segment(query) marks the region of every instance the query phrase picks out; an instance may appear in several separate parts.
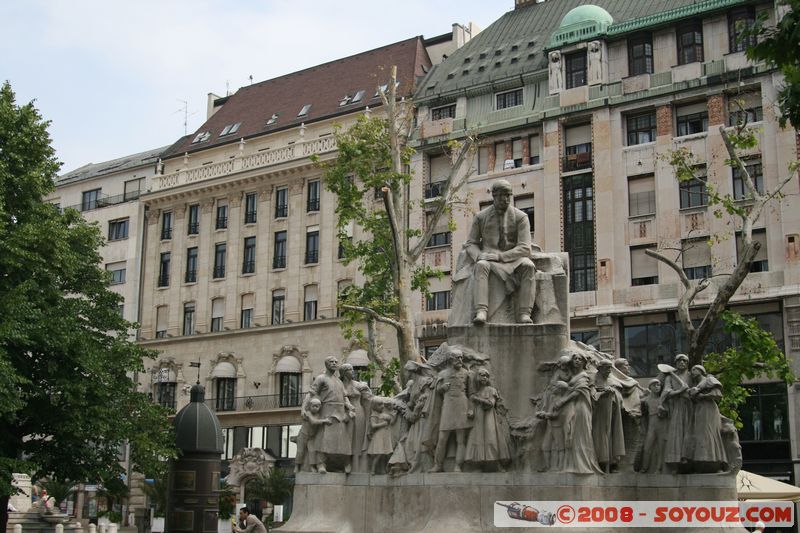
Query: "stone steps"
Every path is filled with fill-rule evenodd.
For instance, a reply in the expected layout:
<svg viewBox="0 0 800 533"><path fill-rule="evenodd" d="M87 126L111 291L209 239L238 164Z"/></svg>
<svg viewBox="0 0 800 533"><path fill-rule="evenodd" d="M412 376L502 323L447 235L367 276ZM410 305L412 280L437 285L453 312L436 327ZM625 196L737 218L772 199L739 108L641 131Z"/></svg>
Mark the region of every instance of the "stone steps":
<svg viewBox="0 0 800 533"><path fill-rule="evenodd" d="M56 524L49 523L42 518L37 510L32 510L27 512L9 512L9 518L6 533L14 533L14 525L21 525L23 533L55 533ZM63 524L65 533L84 533L80 524L73 522Z"/></svg>

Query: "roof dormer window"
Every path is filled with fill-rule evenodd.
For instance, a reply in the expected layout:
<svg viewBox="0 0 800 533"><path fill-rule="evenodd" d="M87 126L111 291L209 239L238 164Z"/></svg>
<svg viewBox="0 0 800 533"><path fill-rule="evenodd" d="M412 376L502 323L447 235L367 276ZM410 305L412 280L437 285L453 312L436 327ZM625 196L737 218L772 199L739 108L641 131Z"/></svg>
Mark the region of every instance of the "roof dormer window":
<svg viewBox="0 0 800 533"><path fill-rule="evenodd" d="M339 106L341 107L346 105L351 102L350 101L351 97L349 95L345 95L340 101Z"/></svg>
<svg viewBox="0 0 800 533"><path fill-rule="evenodd" d="M241 121L236 123L232 124L225 126L225 127L219 135L220 137L236 133L239 129L241 125Z"/></svg>
<svg viewBox="0 0 800 533"><path fill-rule="evenodd" d="M205 131L198 133L196 137L193 140L191 144L193 144L203 142L209 139L211 135L209 131Z"/></svg>
<svg viewBox="0 0 800 533"><path fill-rule="evenodd" d="M313 104L305 104L300 111L297 116L299 117L306 116L311 108Z"/></svg>
<svg viewBox="0 0 800 533"><path fill-rule="evenodd" d="M384 85L380 85L378 89L374 95L374 99L375 98L379 97L381 93L386 93L386 92L388 88L388 84L382 84Z"/></svg>
<svg viewBox="0 0 800 533"><path fill-rule="evenodd" d="M278 119L278 114L276 113L274 113L268 120L266 124L267 126L272 125L276 123Z"/></svg>
<svg viewBox="0 0 800 533"><path fill-rule="evenodd" d="M358 90L351 100L351 103L355 103L360 101L362 100L365 93L365 91L363 90Z"/></svg>

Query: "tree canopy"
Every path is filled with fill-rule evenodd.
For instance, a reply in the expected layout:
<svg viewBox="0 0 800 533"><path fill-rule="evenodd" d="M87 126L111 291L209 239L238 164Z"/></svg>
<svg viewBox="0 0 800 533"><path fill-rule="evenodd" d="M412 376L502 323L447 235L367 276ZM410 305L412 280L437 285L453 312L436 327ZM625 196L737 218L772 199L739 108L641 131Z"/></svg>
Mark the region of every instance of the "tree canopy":
<svg viewBox="0 0 800 533"><path fill-rule="evenodd" d="M13 490L12 473L19 472L73 482L114 480L120 477L119 451L124 442L130 442L133 467L149 475L164 469L166 457L172 456L174 441L165 411L136 389L135 373L144 371L143 360L154 355L133 343L127 331L135 325L123 320L119 312L121 297L109 289L110 275L100 267L103 238L98 225L87 223L75 209L63 211L42 199L54 189L54 178L60 168L47 129L50 122L43 120L33 103L19 106L7 81L0 89L0 514L0 530L5 529L7 499Z"/></svg>

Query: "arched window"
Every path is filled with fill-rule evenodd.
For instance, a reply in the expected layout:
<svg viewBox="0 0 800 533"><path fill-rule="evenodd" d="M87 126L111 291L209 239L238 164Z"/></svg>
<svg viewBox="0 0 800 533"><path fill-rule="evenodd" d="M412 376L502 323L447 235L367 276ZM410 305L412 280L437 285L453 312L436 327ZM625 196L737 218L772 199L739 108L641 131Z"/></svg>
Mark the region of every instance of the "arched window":
<svg viewBox="0 0 800 533"><path fill-rule="evenodd" d="M279 407L294 407L300 405L302 397L301 385L302 371L302 367L300 361L296 358L290 355L286 355L279 360L276 366L276 372L279 378Z"/></svg>
<svg viewBox="0 0 800 533"><path fill-rule="evenodd" d="M211 376L214 382L215 396L215 407L217 411L231 411L235 410L236 384L236 370L233 364L229 362L223 361L217 364L214 369Z"/></svg>

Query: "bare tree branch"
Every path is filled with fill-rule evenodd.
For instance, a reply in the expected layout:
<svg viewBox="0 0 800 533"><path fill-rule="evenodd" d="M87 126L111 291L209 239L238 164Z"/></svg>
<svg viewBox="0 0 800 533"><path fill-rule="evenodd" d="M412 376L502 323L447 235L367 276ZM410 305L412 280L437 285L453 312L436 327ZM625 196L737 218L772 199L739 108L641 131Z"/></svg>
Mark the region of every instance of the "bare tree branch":
<svg viewBox="0 0 800 533"><path fill-rule="evenodd" d="M374 320L380 322L391 325L393 327L398 330L402 329L402 324L396 320L386 317L367 307L361 306L356 306L347 304L343 304L341 307L348 310L362 313L370 317Z"/></svg>

